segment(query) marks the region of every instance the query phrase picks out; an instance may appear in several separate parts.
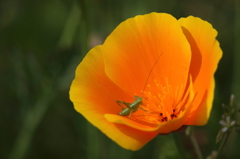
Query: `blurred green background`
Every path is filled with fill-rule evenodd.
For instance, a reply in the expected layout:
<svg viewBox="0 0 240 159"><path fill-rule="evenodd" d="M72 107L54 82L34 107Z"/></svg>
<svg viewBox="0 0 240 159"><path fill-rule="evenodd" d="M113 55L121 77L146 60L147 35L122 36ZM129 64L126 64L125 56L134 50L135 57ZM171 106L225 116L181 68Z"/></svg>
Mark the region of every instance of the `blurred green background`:
<svg viewBox="0 0 240 159"><path fill-rule="evenodd" d="M210 22L219 33L217 38L224 53L216 74L216 94L211 117L207 125L195 128L195 134L205 158L219 146L215 144L215 138L220 128L219 122L222 112L221 103L228 104L230 95L234 93L239 101L240 61L240 25L239 0L150 0L146 1L140 0L43 0L0 0L0 7L0 105L0 159L7 159L109 159L133 158L140 159L158 159L179 158L171 135L156 137L140 150L135 152L122 149L89 123L79 114L74 110L68 94L71 82L74 77L75 69L90 48L98 44L102 44L104 40L119 23L126 19L139 14L144 14L152 12L164 12L169 13L178 18L191 15L199 17ZM240 156L239 145L239 136L232 134L220 158L235 158ZM182 133L182 141L190 158L194 158L195 154L190 140Z"/></svg>

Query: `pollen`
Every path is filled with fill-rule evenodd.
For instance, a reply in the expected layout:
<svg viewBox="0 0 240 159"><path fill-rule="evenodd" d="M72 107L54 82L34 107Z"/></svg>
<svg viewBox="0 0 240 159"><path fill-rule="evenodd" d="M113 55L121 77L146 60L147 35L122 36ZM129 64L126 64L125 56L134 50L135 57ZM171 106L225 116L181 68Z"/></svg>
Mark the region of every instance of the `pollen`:
<svg viewBox="0 0 240 159"><path fill-rule="evenodd" d="M161 123L167 122L171 120L177 119L185 109L185 104L186 104L183 99L183 94L182 96L180 92L184 92L183 87L182 85L177 86L174 90L172 87L169 83L167 77L164 83L159 83L158 80L154 79L151 85L149 83L147 86L146 91L143 91L143 101L141 106L140 104L140 107L145 110L140 109L131 115L130 119L131 119L142 124L150 126L155 126Z"/></svg>

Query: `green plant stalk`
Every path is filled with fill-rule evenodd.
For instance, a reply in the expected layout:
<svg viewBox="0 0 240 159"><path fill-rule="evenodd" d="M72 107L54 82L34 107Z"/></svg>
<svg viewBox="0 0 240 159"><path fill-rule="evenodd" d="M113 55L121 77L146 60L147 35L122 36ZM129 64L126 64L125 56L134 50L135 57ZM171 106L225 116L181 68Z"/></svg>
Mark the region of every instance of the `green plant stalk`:
<svg viewBox="0 0 240 159"><path fill-rule="evenodd" d="M89 1L87 0L79 0L78 3L80 11L81 16L80 17L79 27L80 33L79 38L81 46L81 53L82 55L87 53L89 49L89 43L88 45L89 39L89 34L91 26L90 21L91 21L90 17L91 9L89 6ZM87 130L86 128L87 134L87 159L96 159L100 158L100 149L101 145L100 142L99 131L93 126L89 123L87 123Z"/></svg>
<svg viewBox="0 0 240 159"><path fill-rule="evenodd" d="M191 141L192 141L194 148L195 151L198 157L198 159L203 159L203 157L200 149L196 139L193 133L194 132L190 133L190 135L189 136Z"/></svg>
<svg viewBox="0 0 240 159"><path fill-rule="evenodd" d="M101 148L99 141L99 134L98 130L94 126L89 123L87 123L87 130L86 128L87 132L87 159L96 159L100 158L100 146Z"/></svg>
<svg viewBox="0 0 240 159"><path fill-rule="evenodd" d="M239 46L240 42L240 0L235 0L235 19L234 36L234 41L235 39L234 46L233 63L233 65L232 88L233 95L234 93L237 99L238 98L240 97L240 87L239 83L240 79L240 73L239 75L240 69L240 44Z"/></svg>
<svg viewBox="0 0 240 159"><path fill-rule="evenodd" d="M187 157L185 149L183 147L182 143L180 139L179 133L172 133L173 138L177 149L181 159L187 159Z"/></svg>
<svg viewBox="0 0 240 159"><path fill-rule="evenodd" d="M58 47L69 48L72 46L74 38L76 35L77 30L79 25L79 21L81 16L80 10L78 4L74 1L73 0L73 4L69 14L66 20L66 22L65 24L58 43Z"/></svg>
<svg viewBox="0 0 240 159"><path fill-rule="evenodd" d="M232 81L231 90L233 94L234 94L236 99L239 99L240 97L240 87L239 83L240 79L240 73L239 75L240 69L240 44L239 46L240 42L240 0L235 0L235 15L234 34L234 50L232 60L233 58L233 64L232 77ZM232 136L229 142L233 143L232 144L232 145L236 145L240 144L238 142L240 137L235 133L237 132L232 132ZM235 120L238 122L240 119L239 113L237 113ZM234 104L238 105L240 104L239 101L240 100L234 100L237 102ZM234 150L236 154L237 152L238 156L240 153L238 150Z"/></svg>
<svg viewBox="0 0 240 159"><path fill-rule="evenodd" d="M224 136L222 140L221 145L220 145L216 156L215 159L217 159L221 153L225 145L230 134L230 132L227 132Z"/></svg>
<svg viewBox="0 0 240 159"><path fill-rule="evenodd" d="M42 95L36 103L33 110L27 114L22 127L19 133L13 146L13 148L9 155L8 159L23 159L31 143L31 141L37 128L43 117L47 109L54 97L54 94L52 89L50 88L52 87L47 87L44 91Z"/></svg>

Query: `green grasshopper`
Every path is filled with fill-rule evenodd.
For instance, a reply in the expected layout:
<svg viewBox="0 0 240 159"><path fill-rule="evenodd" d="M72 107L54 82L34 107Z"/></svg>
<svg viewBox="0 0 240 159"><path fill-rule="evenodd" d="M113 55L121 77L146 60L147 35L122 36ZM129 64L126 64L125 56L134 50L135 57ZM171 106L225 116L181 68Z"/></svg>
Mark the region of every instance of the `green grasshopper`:
<svg viewBox="0 0 240 159"><path fill-rule="evenodd" d="M145 110L139 106L142 105L142 98L144 97L134 96L135 100L135 101L131 103L127 103L123 101L120 101L116 100L116 102L122 109L122 111L118 114L121 116L125 116L129 115L129 119L131 115L131 113L132 113L138 110L139 107L141 110L147 111ZM125 109L121 104L123 104L127 107Z"/></svg>
<svg viewBox="0 0 240 159"><path fill-rule="evenodd" d="M122 109L122 111L118 114L121 116L128 116L129 119L131 115L131 114L136 111L138 110L138 108L144 111L148 111L144 109L139 106L143 104L142 101L143 97L138 96L134 96L135 99L136 100L131 103L127 103L123 101L116 100L116 102ZM153 70L153 69L157 63L162 54L162 52L157 59L152 67L148 76L146 82L144 86L143 93L145 89L150 76ZM126 107L125 109L122 105L125 105Z"/></svg>

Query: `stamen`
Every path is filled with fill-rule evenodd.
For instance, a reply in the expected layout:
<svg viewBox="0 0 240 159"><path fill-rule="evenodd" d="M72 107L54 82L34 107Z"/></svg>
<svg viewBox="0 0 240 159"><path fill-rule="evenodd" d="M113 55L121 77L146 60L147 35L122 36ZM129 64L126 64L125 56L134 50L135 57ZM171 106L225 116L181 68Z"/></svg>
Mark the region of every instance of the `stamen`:
<svg viewBox="0 0 240 159"><path fill-rule="evenodd" d="M173 89L168 80L168 78L165 78L165 82L163 84L159 84L157 80L155 79L153 80L154 85L147 84L146 90L142 91L143 101L141 106L142 110L138 109L138 111L133 112L131 116L131 119L148 126L158 125L158 124L163 122L167 122L171 120L175 120L185 109L185 107L187 100L186 96L185 94L184 99L181 99L182 97L183 96L178 94L183 91L183 85L180 85Z"/></svg>

